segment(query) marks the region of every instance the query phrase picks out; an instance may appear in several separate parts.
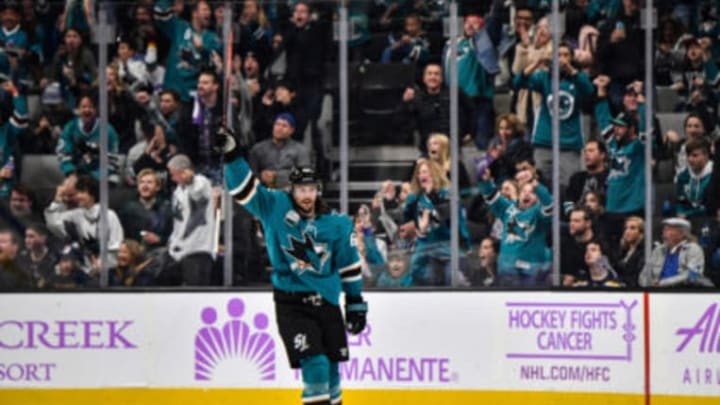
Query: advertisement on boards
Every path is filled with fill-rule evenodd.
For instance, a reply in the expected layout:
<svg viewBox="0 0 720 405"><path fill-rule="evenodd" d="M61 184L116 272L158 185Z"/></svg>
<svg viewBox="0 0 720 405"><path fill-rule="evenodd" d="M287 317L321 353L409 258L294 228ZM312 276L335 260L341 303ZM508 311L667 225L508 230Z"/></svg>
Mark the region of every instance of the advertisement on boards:
<svg viewBox="0 0 720 405"><path fill-rule="evenodd" d="M3 296L0 302L0 387L32 387L47 388L70 387L102 387L114 382L120 386L140 386L147 385L150 367L147 350L152 338L147 332L149 327L145 300L139 296L132 300L130 296L116 295L86 295L82 294L34 295L9 294Z"/></svg>
<svg viewBox="0 0 720 405"><path fill-rule="evenodd" d="M462 293L367 293L369 303L368 326L360 335L348 337L351 359L339 367L346 388L462 390L517 390L642 393L643 370L641 294ZM46 294L5 296L0 311L0 387L49 388L148 387L227 388L296 388L302 385L299 372L290 369L276 326L272 295L267 292L225 293L119 294Z"/></svg>
<svg viewBox="0 0 720 405"><path fill-rule="evenodd" d="M650 329L651 337L650 341L651 363L650 373L651 391L656 394L679 395L720 396L720 298L715 294L655 294L650 296Z"/></svg>
<svg viewBox="0 0 720 405"><path fill-rule="evenodd" d="M512 294L504 301L504 318L506 325L502 334L505 338L505 359L511 366L512 373L506 377L517 384L537 388L558 389L572 391L594 391L635 392L642 389L643 361L643 329L642 296L638 294L524 294Z"/></svg>

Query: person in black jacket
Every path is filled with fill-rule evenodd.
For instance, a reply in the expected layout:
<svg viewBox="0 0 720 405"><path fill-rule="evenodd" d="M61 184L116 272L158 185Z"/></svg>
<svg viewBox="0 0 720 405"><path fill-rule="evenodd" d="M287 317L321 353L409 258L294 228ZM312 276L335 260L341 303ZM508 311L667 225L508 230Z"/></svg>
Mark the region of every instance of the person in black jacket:
<svg viewBox="0 0 720 405"><path fill-rule="evenodd" d="M17 256L19 248L19 239L15 233L8 229L0 229L0 291L5 290L25 289L32 288L31 279L28 275L17 263Z"/></svg>
<svg viewBox="0 0 720 405"><path fill-rule="evenodd" d="M604 142L593 139L586 142L583 152L584 166L587 170L578 171L571 176L565 194L563 201L563 210L565 215L569 215L570 211L579 205L585 194L590 191L606 194L607 186L607 179L609 171L606 163L607 159L607 149Z"/></svg>
<svg viewBox="0 0 720 405"><path fill-rule="evenodd" d="M151 169L144 169L137 175L137 184L138 200L130 201L125 204L119 215L126 237L142 243L150 250L165 246L173 228L173 221L172 211L169 201L159 194L162 187L162 180L159 174Z"/></svg>
<svg viewBox="0 0 720 405"><path fill-rule="evenodd" d="M706 190L704 204L706 208L707 215L713 218L718 217L718 213L720 210L720 170L714 170L709 184ZM714 167L720 167L720 138L714 141L712 149L712 159Z"/></svg>
<svg viewBox="0 0 720 405"><path fill-rule="evenodd" d="M286 79L295 84L298 98L304 106L305 114L308 123L312 129L313 148L315 153L315 161L320 177L326 178L329 171L321 138L316 127L316 122L321 113L323 93L322 87L325 77L325 62L329 41L332 37L328 22L332 20L327 15L326 5L316 5L314 10L307 0L300 0L294 7L291 26L284 36L287 64ZM320 14L316 20L311 19L313 13ZM301 138L304 132L296 131Z"/></svg>
<svg viewBox="0 0 720 405"><path fill-rule="evenodd" d="M194 127L193 134L179 134L180 151L189 156L194 164L198 172L209 178L213 184L219 184L222 179L222 164L220 155L213 150L215 139L215 134L223 122L223 108L220 88L221 84L219 76L214 70L208 69L200 73L197 85L197 94L192 113L192 123Z"/></svg>
<svg viewBox="0 0 720 405"><path fill-rule="evenodd" d="M531 145L525 139L525 132L523 126L516 114L509 113L500 115L497 119L495 129L496 136L491 140L486 159L490 159L490 169L493 174L496 183L499 187L505 180L514 179L516 172L515 165L525 160L531 159L533 154Z"/></svg>
<svg viewBox="0 0 720 405"><path fill-rule="evenodd" d="M423 84L421 88L410 87L406 89L403 95L401 104L398 108L396 117L406 125L409 131L418 130L420 134L420 141L419 148L423 156L427 155L427 141L431 133L450 133L450 103L449 90L443 85L442 66L435 62L430 62L423 71ZM472 115L472 104L460 93L460 133L464 141L470 142L473 138L474 130Z"/></svg>
<svg viewBox="0 0 720 405"><path fill-rule="evenodd" d="M599 65L598 70L612 79L609 89L609 97L612 105L621 105L624 90L627 85L637 80L643 80L645 63L644 58L644 31L640 28L639 7L638 0L623 1L622 11L613 19L609 20L601 30L598 42L598 55L596 59Z"/></svg>
<svg viewBox="0 0 720 405"><path fill-rule="evenodd" d="M638 277L645 264L644 233L644 220L636 216L632 216L627 218L625 222L623 235L620 242L620 253L617 258L615 267L622 282L629 287L638 287Z"/></svg>
<svg viewBox="0 0 720 405"><path fill-rule="evenodd" d="M255 115L255 124L257 141L268 139L273 127L276 117L283 113L290 113L295 119L296 127L292 137L295 140L302 143L307 125L307 118L305 112L304 104L297 96L294 84L286 80L277 83L274 89L269 89L264 95Z"/></svg>

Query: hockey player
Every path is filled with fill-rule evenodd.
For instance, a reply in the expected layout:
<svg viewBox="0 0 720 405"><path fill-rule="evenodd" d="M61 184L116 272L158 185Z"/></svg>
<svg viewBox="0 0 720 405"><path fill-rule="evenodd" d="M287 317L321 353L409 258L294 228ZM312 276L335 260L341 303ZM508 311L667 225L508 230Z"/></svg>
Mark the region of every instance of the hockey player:
<svg viewBox="0 0 720 405"><path fill-rule="evenodd" d="M345 329L354 335L365 329L367 304L362 297L361 263L353 233L353 224L348 216L331 212L320 198L319 181L314 171L307 167L293 170L290 176L291 188L289 192L269 189L260 183L242 156L246 150L227 131L221 130L216 136L218 149L225 154L225 183L231 195L260 221L264 229L270 261L273 267L272 278L278 327L292 368L301 368L304 387L301 400L306 404L339 404L341 400L339 362L348 360L348 350ZM340 290L345 291L345 325L339 305Z"/></svg>

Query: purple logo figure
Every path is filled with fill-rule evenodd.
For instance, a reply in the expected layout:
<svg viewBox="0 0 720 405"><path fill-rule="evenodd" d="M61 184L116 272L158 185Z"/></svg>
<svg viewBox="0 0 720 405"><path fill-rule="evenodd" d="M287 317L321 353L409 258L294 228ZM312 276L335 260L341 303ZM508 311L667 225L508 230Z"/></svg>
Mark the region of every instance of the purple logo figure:
<svg viewBox="0 0 720 405"><path fill-rule="evenodd" d="M212 307L206 307L202 309L200 317L204 325L197 332L195 336L195 380L204 381L212 380L217 367L224 362L242 362L253 365L262 381L270 381L275 379L275 342L267 331L269 320L267 315L262 312L255 314L252 326L241 319L245 312L245 302L238 298L228 300L227 311L230 319L221 326L217 324L218 317L216 309Z"/></svg>
<svg viewBox="0 0 720 405"><path fill-rule="evenodd" d="M691 350L695 350L700 353L720 353L720 311L718 311L718 303L714 303L707 307L707 308L691 328L680 328L676 330L676 335L684 336L683 341L676 347L676 352L684 352L691 342L697 343L691 347Z"/></svg>

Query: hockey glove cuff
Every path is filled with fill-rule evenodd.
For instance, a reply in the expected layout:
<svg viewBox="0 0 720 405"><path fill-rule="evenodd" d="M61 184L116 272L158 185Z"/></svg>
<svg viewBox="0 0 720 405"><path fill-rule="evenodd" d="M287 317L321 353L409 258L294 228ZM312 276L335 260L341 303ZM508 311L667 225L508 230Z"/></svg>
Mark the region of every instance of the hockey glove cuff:
<svg viewBox="0 0 720 405"><path fill-rule="evenodd" d="M246 145L242 145L242 142L238 142L234 132L222 125L215 134L215 139L214 150L219 153L222 153L226 162L229 162L246 155Z"/></svg>
<svg viewBox="0 0 720 405"><path fill-rule="evenodd" d="M368 309L368 303L363 300L362 296L347 296L346 294L345 302L346 330L353 335L359 334L366 326L366 316Z"/></svg>

